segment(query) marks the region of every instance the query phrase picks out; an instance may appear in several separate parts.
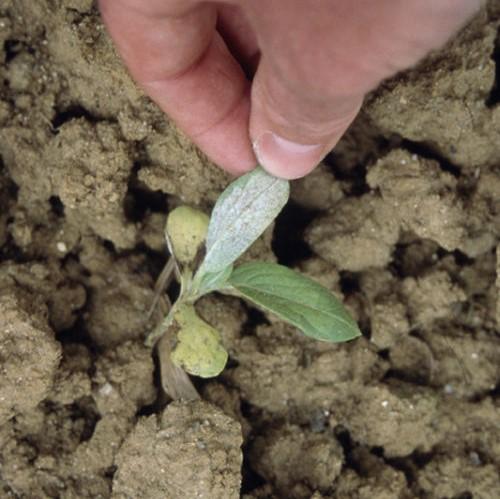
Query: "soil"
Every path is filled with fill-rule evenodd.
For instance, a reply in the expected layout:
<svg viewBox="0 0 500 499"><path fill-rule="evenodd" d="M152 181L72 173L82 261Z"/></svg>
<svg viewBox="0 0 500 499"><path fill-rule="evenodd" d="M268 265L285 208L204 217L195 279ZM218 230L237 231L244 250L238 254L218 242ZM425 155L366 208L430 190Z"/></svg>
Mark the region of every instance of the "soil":
<svg viewBox="0 0 500 499"><path fill-rule="evenodd" d="M443 50L432 54L419 66L387 82L368 97L361 114L341 143L310 176L293 184L291 202L249 256L273 260L301 269L339 295L360 323L364 337L348 344L332 345L305 339L293 328L233 298L213 296L199 303L199 314L220 329L231 360L220 378L210 381L194 380L203 400L170 403L161 390L155 355L143 345L154 282L167 258L162 230L167 212L183 202L208 211L230 178L209 162L133 84L116 55L91 0L1 0L0 13L0 498L177 498L314 499L498 498L500 493L500 41L500 4L494 0Z"/></svg>

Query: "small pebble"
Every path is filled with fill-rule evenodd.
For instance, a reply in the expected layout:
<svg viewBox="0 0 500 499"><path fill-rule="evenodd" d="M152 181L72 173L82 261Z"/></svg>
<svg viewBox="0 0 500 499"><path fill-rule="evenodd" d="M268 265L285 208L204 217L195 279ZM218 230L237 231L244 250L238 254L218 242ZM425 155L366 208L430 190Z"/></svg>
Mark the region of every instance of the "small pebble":
<svg viewBox="0 0 500 499"><path fill-rule="evenodd" d="M476 466L482 465L481 460L477 452L472 451L472 452L469 453L469 458L472 464Z"/></svg>
<svg viewBox="0 0 500 499"><path fill-rule="evenodd" d="M111 384L110 383L106 383L100 387L99 392L100 394L104 396L108 396L113 392L113 388Z"/></svg>
<svg viewBox="0 0 500 499"><path fill-rule="evenodd" d="M67 247L65 243L61 241L59 242L57 242L56 246L58 251L62 253L66 253L67 251Z"/></svg>

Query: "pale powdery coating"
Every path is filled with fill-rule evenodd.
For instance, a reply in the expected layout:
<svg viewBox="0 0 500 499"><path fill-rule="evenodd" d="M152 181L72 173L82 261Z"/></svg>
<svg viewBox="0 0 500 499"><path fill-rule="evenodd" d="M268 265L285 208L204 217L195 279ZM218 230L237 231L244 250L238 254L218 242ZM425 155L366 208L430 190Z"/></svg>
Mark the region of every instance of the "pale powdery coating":
<svg viewBox="0 0 500 499"><path fill-rule="evenodd" d="M207 272L218 272L231 264L248 249L251 244L258 238L277 216L288 200L289 192L289 186L288 181L271 176L261 169L257 168L234 182L221 194L213 210L208 231L206 246L207 252L203 265Z"/></svg>

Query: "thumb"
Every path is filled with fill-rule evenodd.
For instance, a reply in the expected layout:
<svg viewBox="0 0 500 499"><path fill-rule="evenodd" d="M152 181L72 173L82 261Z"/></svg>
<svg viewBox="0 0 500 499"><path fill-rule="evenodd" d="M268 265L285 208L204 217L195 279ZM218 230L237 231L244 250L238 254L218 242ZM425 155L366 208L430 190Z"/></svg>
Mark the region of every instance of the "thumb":
<svg viewBox="0 0 500 499"><path fill-rule="evenodd" d="M356 116L362 104L363 95L340 97L333 95L331 89L320 88L323 82L313 86L311 82L299 84L281 76L263 57L260 63L252 85L250 124L250 135L258 162L273 175L289 179L298 178L304 176L314 169L323 158L334 147Z"/></svg>

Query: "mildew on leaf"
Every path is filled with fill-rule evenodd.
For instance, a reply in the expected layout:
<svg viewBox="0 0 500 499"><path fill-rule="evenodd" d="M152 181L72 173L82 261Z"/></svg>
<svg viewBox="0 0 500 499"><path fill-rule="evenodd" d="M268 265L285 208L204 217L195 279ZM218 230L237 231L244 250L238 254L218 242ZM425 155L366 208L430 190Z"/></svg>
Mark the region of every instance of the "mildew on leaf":
<svg viewBox="0 0 500 499"><path fill-rule="evenodd" d="M289 194L289 181L271 176L259 167L235 181L221 194L213 210L208 230L206 245L206 255L203 264L203 269L208 272L219 272L233 263L264 231L276 217L288 200Z"/></svg>

